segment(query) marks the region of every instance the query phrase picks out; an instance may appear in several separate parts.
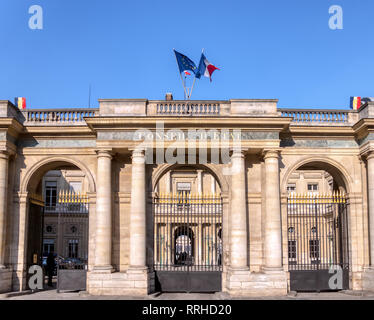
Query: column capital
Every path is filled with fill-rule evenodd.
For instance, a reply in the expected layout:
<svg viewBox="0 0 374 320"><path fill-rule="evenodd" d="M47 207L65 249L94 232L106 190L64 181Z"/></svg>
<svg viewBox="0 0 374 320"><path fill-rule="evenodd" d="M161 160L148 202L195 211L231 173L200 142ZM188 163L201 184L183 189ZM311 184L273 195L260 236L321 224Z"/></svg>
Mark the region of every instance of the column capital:
<svg viewBox="0 0 374 320"><path fill-rule="evenodd" d="M112 159L113 157L113 153L112 149L97 149L99 150L95 150L97 154L98 157L106 157Z"/></svg>
<svg viewBox="0 0 374 320"><path fill-rule="evenodd" d="M10 155L8 151L4 150L0 150L0 159L3 159L8 160Z"/></svg>
<svg viewBox="0 0 374 320"><path fill-rule="evenodd" d="M132 153L132 159L137 158L145 158L145 150L140 148L137 148L133 149L129 149Z"/></svg>
<svg viewBox="0 0 374 320"><path fill-rule="evenodd" d="M279 150L275 149L271 149L269 150L264 150L263 153L264 160L265 160L269 158L274 158L278 159L279 157Z"/></svg>
<svg viewBox="0 0 374 320"><path fill-rule="evenodd" d="M233 148L230 150L232 153L231 158L244 158L246 153L249 150L246 148Z"/></svg>
<svg viewBox="0 0 374 320"><path fill-rule="evenodd" d="M374 157L374 151L369 151L366 155L366 159L369 160L373 159Z"/></svg>

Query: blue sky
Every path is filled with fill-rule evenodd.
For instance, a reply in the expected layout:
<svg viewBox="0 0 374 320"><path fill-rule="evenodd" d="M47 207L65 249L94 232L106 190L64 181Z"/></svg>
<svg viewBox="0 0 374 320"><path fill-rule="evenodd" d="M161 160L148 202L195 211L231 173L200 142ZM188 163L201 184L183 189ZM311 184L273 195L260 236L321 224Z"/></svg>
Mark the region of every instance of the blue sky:
<svg viewBox="0 0 374 320"><path fill-rule="evenodd" d="M172 92L175 99L183 99L183 91L172 48L176 48L198 64L202 47L208 60L222 70L214 72L212 84L207 77L197 81L191 99L278 98L280 107L321 108L349 108L349 96L374 96L374 43L373 39L374 19L374 0L231 0L199 1L153 0L0 0L0 99L12 100L17 96L26 96L28 108L57 107L86 107L88 103L88 86L92 85L91 106L97 106L98 98L136 98L163 99L166 92ZM27 22L31 16L28 12L30 5L39 5L43 8L44 18L43 30L30 30ZM331 5L340 5L343 9L344 30L330 30L328 23L330 16L328 10Z"/></svg>

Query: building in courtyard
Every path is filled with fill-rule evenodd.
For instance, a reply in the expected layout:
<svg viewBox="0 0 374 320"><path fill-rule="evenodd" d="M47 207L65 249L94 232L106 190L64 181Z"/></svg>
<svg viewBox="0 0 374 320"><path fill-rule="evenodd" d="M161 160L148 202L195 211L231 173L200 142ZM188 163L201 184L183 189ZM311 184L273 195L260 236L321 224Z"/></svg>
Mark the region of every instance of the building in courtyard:
<svg viewBox="0 0 374 320"><path fill-rule="evenodd" d="M43 256L52 251L62 258L79 260L86 267L77 271L75 278L83 277L86 290L95 295L137 294L145 295L155 291L188 292L224 291L234 295L286 295L288 291L350 290L374 290L374 102L368 101L358 110L280 109L276 100L177 101L168 95L166 100L126 99L99 100L99 108L73 109L18 109L9 101L0 101L0 292L28 289L29 266L42 263Z"/></svg>

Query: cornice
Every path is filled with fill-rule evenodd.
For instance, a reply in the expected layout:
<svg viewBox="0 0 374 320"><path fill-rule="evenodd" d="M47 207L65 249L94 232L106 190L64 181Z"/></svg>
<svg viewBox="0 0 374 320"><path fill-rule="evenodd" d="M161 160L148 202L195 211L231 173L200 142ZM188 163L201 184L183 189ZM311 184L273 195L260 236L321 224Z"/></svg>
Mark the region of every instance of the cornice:
<svg viewBox="0 0 374 320"><path fill-rule="evenodd" d="M364 136L368 133L370 132L374 132L374 119L370 118L366 118L368 119L362 119L356 123L353 127L354 130L358 138L360 138Z"/></svg>
<svg viewBox="0 0 374 320"><path fill-rule="evenodd" d="M355 131L352 127L348 126L299 126L291 125L289 128L289 132L294 135L298 135L305 134L308 136L314 135L320 137L321 137L321 134L328 136L332 136L335 135L339 136L344 135L350 135L354 136Z"/></svg>
<svg viewBox="0 0 374 320"><path fill-rule="evenodd" d="M20 122L13 118L0 118L0 129L6 129L8 133L12 135L13 136L17 137L19 133L21 133L23 129L23 125Z"/></svg>
<svg viewBox="0 0 374 320"><path fill-rule="evenodd" d="M214 117L136 117L110 117L85 118L87 125L93 130L121 130L145 128L155 128L157 122L162 122L165 129L166 128L190 129L207 128L225 129L236 128L249 130L272 131L280 131L286 129L289 125L291 121L291 118L268 117L228 117L224 118Z"/></svg>

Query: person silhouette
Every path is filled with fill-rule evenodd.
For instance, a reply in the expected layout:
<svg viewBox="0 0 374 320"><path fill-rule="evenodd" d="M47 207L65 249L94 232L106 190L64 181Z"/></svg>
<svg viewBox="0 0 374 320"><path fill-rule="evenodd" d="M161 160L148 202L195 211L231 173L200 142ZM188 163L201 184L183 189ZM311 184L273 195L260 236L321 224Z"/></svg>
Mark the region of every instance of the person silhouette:
<svg viewBox="0 0 374 320"><path fill-rule="evenodd" d="M48 286L51 287L53 286L52 281L54 270L56 265L54 256L53 252L49 252L47 259L47 267L46 267L48 278Z"/></svg>

